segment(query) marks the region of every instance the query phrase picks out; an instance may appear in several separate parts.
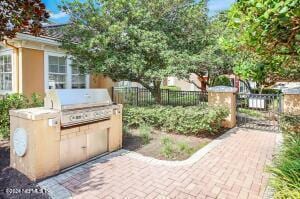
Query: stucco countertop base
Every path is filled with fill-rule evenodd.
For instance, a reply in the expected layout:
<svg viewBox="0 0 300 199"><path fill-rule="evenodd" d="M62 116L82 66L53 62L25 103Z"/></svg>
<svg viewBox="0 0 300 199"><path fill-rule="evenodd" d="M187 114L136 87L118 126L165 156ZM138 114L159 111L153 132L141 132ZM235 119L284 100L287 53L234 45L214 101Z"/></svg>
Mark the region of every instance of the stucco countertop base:
<svg viewBox="0 0 300 199"><path fill-rule="evenodd" d="M10 116L13 116L30 120L40 120L50 118L54 118L59 116L60 112L57 110L41 107L39 107L35 108L22 109L14 110L9 110Z"/></svg>

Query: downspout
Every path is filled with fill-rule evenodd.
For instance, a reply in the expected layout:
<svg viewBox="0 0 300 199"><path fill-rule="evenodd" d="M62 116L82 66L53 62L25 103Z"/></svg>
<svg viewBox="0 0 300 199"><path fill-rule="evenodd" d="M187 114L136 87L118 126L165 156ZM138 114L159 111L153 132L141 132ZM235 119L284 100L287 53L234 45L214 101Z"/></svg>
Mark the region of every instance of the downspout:
<svg viewBox="0 0 300 199"><path fill-rule="evenodd" d="M19 60L20 62L19 57L19 48L13 45L8 43L7 39L3 39L5 40L3 42L5 46L8 46L14 49L16 53L16 57L13 57L16 69L15 68L16 74L14 75L15 74L11 75L15 77L12 77L12 80L13 82L15 78L15 88L18 93L20 92L19 77Z"/></svg>

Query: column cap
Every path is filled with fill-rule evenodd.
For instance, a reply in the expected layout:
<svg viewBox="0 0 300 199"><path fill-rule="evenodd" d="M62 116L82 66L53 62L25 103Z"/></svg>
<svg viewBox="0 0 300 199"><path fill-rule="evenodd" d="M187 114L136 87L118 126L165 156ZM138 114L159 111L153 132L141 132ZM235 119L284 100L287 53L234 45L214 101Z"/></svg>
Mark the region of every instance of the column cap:
<svg viewBox="0 0 300 199"><path fill-rule="evenodd" d="M239 90L235 87L225 86L214 86L216 87L212 87L208 88L208 92L212 92L225 93L235 93Z"/></svg>
<svg viewBox="0 0 300 199"><path fill-rule="evenodd" d="M300 87L298 87L294 88L284 89L282 90L283 94L300 94Z"/></svg>

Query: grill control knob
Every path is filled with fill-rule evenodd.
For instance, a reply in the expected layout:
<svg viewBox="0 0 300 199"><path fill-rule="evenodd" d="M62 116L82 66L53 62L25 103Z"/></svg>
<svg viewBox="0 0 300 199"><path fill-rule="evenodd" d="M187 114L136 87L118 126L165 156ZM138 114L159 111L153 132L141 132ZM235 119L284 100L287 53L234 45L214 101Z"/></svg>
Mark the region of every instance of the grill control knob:
<svg viewBox="0 0 300 199"><path fill-rule="evenodd" d="M70 116L69 118L71 122L72 121L75 119L74 116Z"/></svg>
<svg viewBox="0 0 300 199"><path fill-rule="evenodd" d="M86 115L85 113L84 118L87 119L88 117L87 113Z"/></svg>

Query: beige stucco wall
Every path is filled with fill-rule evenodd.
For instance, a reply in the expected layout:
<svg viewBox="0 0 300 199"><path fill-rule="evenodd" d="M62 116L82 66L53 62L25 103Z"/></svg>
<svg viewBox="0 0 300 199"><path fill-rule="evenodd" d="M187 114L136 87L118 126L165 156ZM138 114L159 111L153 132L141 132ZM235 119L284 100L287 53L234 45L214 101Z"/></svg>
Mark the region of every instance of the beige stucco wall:
<svg viewBox="0 0 300 199"><path fill-rule="evenodd" d="M22 88L23 92L26 96L30 96L33 93L37 93L41 95L43 97L45 92L44 79L44 52L43 50L39 50L24 48L22 48ZM102 75L90 75L90 88L106 88L110 89L114 84L114 83L109 77L105 77Z"/></svg>
<svg viewBox="0 0 300 199"><path fill-rule="evenodd" d="M112 91L112 87L115 86L115 82L109 77L108 76L98 75L93 74L91 75L90 76L90 88L107 88L110 95L111 95Z"/></svg>
<svg viewBox="0 0 300 199"><path fill-rule="evenodd" d="M59 126L53 127L48 126L48 117L53 118L58 118L59 114L52 111L53 113L47 112L43 118L38 118L39 116L28 115L28 117L32 117L36 119L31 120L26 117L25 114L19 113L23 111L21 110L17 111L11 111L10 124L10 142L11 146L10 157L10 166L18 170L27 176L32 180L40 179L56 173L59 171L59 154L60 130ZM14 133L17 128L22 128L26 130L27 138L28 139L26 152L24 156L20 157L16 155L14 146L13 142L14 138Z"/></svg>
<svg viewBox="0 0 300 199"><path fill-rule="evenodd" d="M225 92L208 92L208 105L210 106L214 106L227 107L229 110L229 115L225 120L223 123L224 128L225 127L232 128L236 126L236 97L235 93Z"/></svg>
<svg viewBox="0 0 300 199"><path fill-rule="evenodd" d="M113 87L115 83L114 83L112 79L106 76L100 75L95 75L95 74L90 76L90 88L109 88Z"/></svg>
<svg viewBox="0 0 300 199"><path fill-rule="evenodd" d="M164 85L167 86L174 86L178 87L183 91L198 91L201 90L197 88L194 84L190 83L186 80L179 79L175 77L168 77L166 81L164 81ZM191 74L190 77L190 81L191 81L195 82L200 88L201 84L200 81L198 79L197 75L193 74Z"/></svg>
<svg viewBox="0 0 300 199"><path fill-rule="evenodd" d="M283 98L283 109L284 113L286 113L296 115L300 115L300 95L298 94L285 94Z"/></svg>
<svg viewBox="0 0 300 199"><path fill-rule="evenodd" d="M43 96L45 91L44 88L44 51L40 50L30 49L26 48L22 48L22 84L23 92L26 96L30 96L33 93L37 93Z"/></svg>

